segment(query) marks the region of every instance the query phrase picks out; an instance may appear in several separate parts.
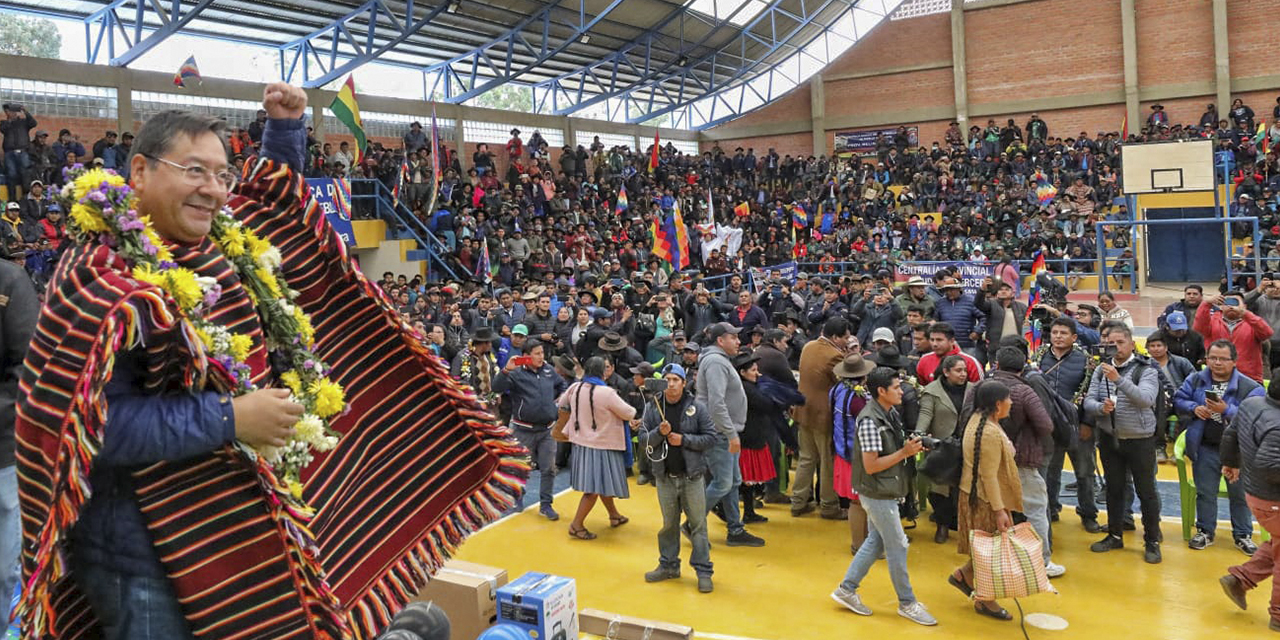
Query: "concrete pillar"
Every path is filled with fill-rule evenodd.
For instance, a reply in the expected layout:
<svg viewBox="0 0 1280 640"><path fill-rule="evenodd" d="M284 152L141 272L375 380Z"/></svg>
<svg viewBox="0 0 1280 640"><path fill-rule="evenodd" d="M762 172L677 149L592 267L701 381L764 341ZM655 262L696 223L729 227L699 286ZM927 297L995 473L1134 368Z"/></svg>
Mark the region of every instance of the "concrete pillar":
<svg viewBox="0 0 1280 640"><path fill-rule="evenodd" d="M1227 19L1227 0L1213 0L1212 4L1213 12L1213 23L1215 70L1215 89L1217 108L1221 118L1226 116L1231 106L1229 58L1229 41Z"/></svg>
<svg viewBox="0 0 1280 640"><path fill-rule="evenodd" d="M951 2L951 33L953 78L956 119L962 132L967 136L968 125L967 98L967 70L965 45L966 41L964 15L964 2L960 0Z"/></svg>
<svg viewBox="0 0 1280 640"><path fill-rule="evenodd" d="M117 93L117 131L122 134L127 131L136 134L133 115L131 69L120 69L117 73L117 81L115 85Z"/></svg>
<svg viewBox="0 0 1280 640"><path fill-rule="evenodd" d="M309 123L313 128L314 136L319 143L323 144L325 140L324 121L324 102L320 91L312 89L307 91L310 114Z"/></svg>
<svg viewBox="0 0 1280 640"><path fill-rule="evenodd" d="M1121 0L1120 5L1122 24L1122 39L1125 105L1129 132L1136 132L1141 130L1144 122L1139 111L1139 82L1137 68L1137 45L1135 0Z"/></svg>
<svg viewBox="0 0 1280 640"><path fill-rule="evenodd" d="M824 121L825 113L824 81L821 73L813 75L810 81L811 99L811 121L813 141L813 155L819 156L827 154L825 126Z"/></svg>
<svg viewBox="0 0 1280 640"><path fill-rule="evenodd" d="M575 149L577 146L576 134L577 130L577 126L573 119L568 117L563 118L562 128L565 144Z"/></svg>

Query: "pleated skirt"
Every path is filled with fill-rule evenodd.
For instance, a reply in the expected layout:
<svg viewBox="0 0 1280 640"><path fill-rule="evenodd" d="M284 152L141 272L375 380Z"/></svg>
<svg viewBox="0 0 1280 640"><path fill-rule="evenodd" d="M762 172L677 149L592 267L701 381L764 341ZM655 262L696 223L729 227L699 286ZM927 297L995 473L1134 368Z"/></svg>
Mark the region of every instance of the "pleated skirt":
<svg viewBox="0 0 1280 640"><path fill-rule="evenodd" d="M629 489L625 473L625 451L617 450L596 449L575 444L572 450L570 465L570 479L572 488L576 491L610 497L629 498Z"/></svg>

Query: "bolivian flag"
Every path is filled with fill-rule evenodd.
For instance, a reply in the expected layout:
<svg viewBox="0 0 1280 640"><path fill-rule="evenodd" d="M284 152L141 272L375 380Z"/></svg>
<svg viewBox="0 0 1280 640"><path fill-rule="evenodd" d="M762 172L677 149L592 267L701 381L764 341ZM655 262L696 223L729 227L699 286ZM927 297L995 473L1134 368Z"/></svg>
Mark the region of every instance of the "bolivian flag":
<svg viewBox="0 0 1280 640"><path fill-rule="evenodd" d="M357 100L353 77L349 75L329 108L335 117L346 126L355 139L354 163L359 166L363 161L363 154L367 144Z"/></svg>

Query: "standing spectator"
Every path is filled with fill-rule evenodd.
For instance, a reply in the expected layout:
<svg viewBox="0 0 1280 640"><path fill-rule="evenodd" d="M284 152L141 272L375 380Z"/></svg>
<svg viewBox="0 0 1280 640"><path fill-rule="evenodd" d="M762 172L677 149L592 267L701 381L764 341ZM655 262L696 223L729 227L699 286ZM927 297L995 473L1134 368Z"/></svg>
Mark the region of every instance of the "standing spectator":
<svg viewBox="0 0 1280 640"><path fill-rule="evenodd" d="M1189 284L1184 289L1183 298L1167 305L1157 320L1157 329L1166 327L1168 316L1175 311L1181 312L1188 317L1194 317L1195 313L1203 300L1203 286L1196 284Z"/></svg>
<svg viewBox="0 0 1280 640"><path fill-rule="evenodd" d="M1269 388L1265 398L1249 398L1243 402L1224 434L1221 449L1224 474L1229 482L1242 484L1248 506L1262 527L1271 534L1271 539L1264 542L1246 563L1231 567L1219 581L1228 597L1241 609L1246 608L1245 592L1256 588L1269 576L1274 583L1268 609L1270 617L1269 629L1280 632L1280 586L1280 562L1277 558L1280 540L1280 384Z"/></svg>
<svg viewBox="0 0 1280 640"><path fill-rule="evenodd" d="M120 141L114 148L114 152L116 164L116 171L128 181L130 178L131 170L130 163L133 153L132 146L135 136L131 133L126 131L120 137Z"/></svg>
<svg viewBox="0 0 1280 640"><path fill-rule="evenodd" d="M1242 99L1238 98L1233 101L1229 114L1233 123L1236 127L1245 131L1248 135L1252 135L1255 129L1254 119L1255 115L1254 111L1244 103Z"/></svg>
<svg viewBox="0 0 1280 640"><path fill-rule="evenodd" d="M339 146L339 150L328 157L326 160L329 165L340 171L340 175L344 176L350 174L354 168L354 157L351 152L349 143L343 140Z"/></svg>
<svg viewBox="0 0 1280 640"><path fill-rule="evenodd" d="M1214 543L1217 524L1218 491L1223 467L1219 448L1226 427L1237 414L1241 404L1246 398L1265 395L1262 385L1241 374L1236 368L1237 350L1229 340L1216 340L1209 345L1206 368L1185 380L1174 395L1174 406L1180 416L1187 421L1185 456L1191 460L1196 489L1196 532L1188 543L1189 549L1200 550ZM1251 557L1257 548L1251 539L1252 521L1242 485L1236 481L1227 485L1232 534L1236 547Z"/></svg>
<svg viewBox="0 0 1280 640"><path fill-rule="evenodd" d="M698 401L707 407L717 434L716 444L707 450L707 459L712 478L706 489L706 503L711 510L718 504L722 508L728 527L727 545L732 546L764 547L764 540L746 531L739 510L739 488L742 482L740 464L741 434L745 427L747 402L742 382L730 360L738 354L740 344L738 336L740 329L724 321L709 326L707 333L710 343L700 354L696 384Z"/></svg>
<svg viewBox="0 0 1280 640"><path fill-rule="evenodd" d="M659 567L645 574L645 582L656 582L680 577L679 556L682 514L686 522L684 529L689 535L692 545L689 564L697 574L699 592L706 593L713 591L712 566L706 519L705 479L708 468L705 452L715 445L718 436L712 424L709 411L686 390L684 368L672 362L662 368L663 376L667 383L667 389L651 403L646 404L642 425L641 440L647 449L665 453L652 460L654 482L664 523L658 534Z"/></svg>
<svg viewBox="0 0 1280 640"><path fill-rule="evenodd" d="M743 290L737 296L737 306L728 312L727 319L730 324L750 334L756 327L769 328L768 318L762 308L753 303L752 295L749 291Z"/></svg>
<svg viewBox="0 0 1280 640"><path fill-rule="evenodd" d="M1084 409L1096 422L1098 447L1106 482L1106 502L1109 515L1107 537L1091 545L1091 551L1100 553L1123 548L1124 513L1128 510L1124 498L1127 479L1131 477L1141 506L1144 542L1144 560L1151 564L1161 563L1160 497L1156 489L1156 465L1154 437L1156 429L1154 409L1159 391L1158 369L1142 361L1134 352L1135 347L1130 328L1117 324L1109 327L1103 337L1104 343L1114 348L1114 357L1098 365L1092 376L1089 391L1084 400ZM1081 438L1092 437L1092 427L1081 426Z"/></svg>
<svg viewBox="0 0 1280 640"><path fill-rule="evenodd" d="M635 409L624 401L617 392L605 383L606 360L600 357L591 357L584 365L584 377L567 388L556 400L561 412L570 413L564 431L573 445L570 466L572 488L583 493L568 533L572 538L592 541L597 536L585 528L584 521L599 500L606 507L611 527L616 528L630 521L616 509L615 498L629 498L629 489L625 474L625 439L629 437L628 424L632 430L639 426L639 421L634 419Z"/></svg>
<svg viewBox="0 0 1280 640"><path fill-rule="evenodd" d="M947 324L953 329L955 339L961 349L973 349L979 337L978 331L982 320L979 311L976 307L973 295L964 292L962 285L952 277L940 287L944 297L936 302L936 313L939 320Z"/></svg>
<svg viewBox="0 0 1280 640"><path fill-rule="evenodd" d="M958 422L966 394L970 386L967 364L959 355L944 357L941 366L941 375L924 387L920 397L920 413L915 428L916 432L938 439L945 439L955 434L959 427ZM930 486L928 498L936 527L934 541L939 544L946 543L951 529L958 530L957 511L958 487L935 483Z"/></svg>
<svg viewBox="0 0 1280 640"><path fill-rule="evenodd" d="M1015 445L1001 426L1001 422L1009 417L1016 403L1009 388L998 380L989 380L978 385L973 392L974 413L964 431L962 446L963 465L960 484L959 507L959 554L971 554L969 532L976 531L994 534L1008 531L1013 525L1012 512L1023 511L1019 469L1016 460ZM948 582L971 597L975 586L973 563L972 558L948 577ZM1011 614L994 602L975 599L974 608L977 613L1000 620L1012 620Z"/></svg>
<svg viewBox="0 0 1280 640"><path fill-rule="evenodd" d="M23 368L23 361L34 331L40 304L31 280L23 267L8 260L0 260L0 292L6 302L0 306L0 592L12 594L18 580L21 543L20 513L18 507L18 485L16 469L15 440L16 403L19 392L18 378ZM0 610L9 611L7 601Z"/></svg>
<svg viewBox="0 0 1280 640"><path fill-rule="evenodd" d="M532 339L525 346L524 355L528 362L520 366L515 358L508 360L504 369L494 377L493 386L495 392L508 394L512 408L511 427L517 440L528 450L539 472L540 478L539 490L540 514L553 522L560 518L552 506L554 481L556 473L555 462L556 443L551 437L551 428L557 420L556 400L566 389L566 381L546 362L544 344Z"/></svg>
<svg viewBox="0 0 1280 640"><path fill-rule="evenodd" d="M892 339L892 328L898 325L902 320L905 314L903 308L893 300L892 293L888 288L879 286L865 288L863 296L850 311L851 315L857 319L859 325L857 336L860 344L872 344L872 335L876 329L888 329Z"/></svg>
<svg viewBox="0 0 1280 640"><path fill-rule="evenodd" d="M1180 388L1185 380L1196 373L1196 369L1187 359L1169 352L1168 347L1168 339L1163 331L1157 331L1146 337L1145 346L1153 364L1159 367L1162 375L1170 384L1171 388L1175 391Z"/></svg>
<svg viewBox="0 0 1280 640"><path fill-rule="evenodd" d="M1268 326L1274 328L1280 326L1280 283L1268 277L1263 275L1258 286L1244 295L1244 301L1248 310L1262 318ZM1264 353L1263 372L1270 372L1273 367L1269 366L1273 360L1280 359L1271 355L1280 356L1280 336L1273 334L1264 347Z"/></svg>
<svg viewBox="0 0 1280 640"><path fill-rule="evenodd" d="M104 162L104 168L111 169L116 169L118 165L113 150L111 154L106 153L117 144L117 132L110 130L105 132L104 137L94 142L92 146L92 158L101 158Z"/></svg>
<svg viewBox="0 0 1280 640"><path fill-rule="evenodd" d="M1 147L4 153L4 176L9 187L9 200L19 200L22 196L26 172L31 164L31 158L28 151L31 144L31 132L37 127L37 121L22 105L5 103L3 107L5 119L0 122L0 135L4 135Z"/></svg>
<svg viewBox="0 0 1280 640"><path fill-rule="evenodd" d="M1133 323L1132 317L1129 311L1120 307L1115 300L1114 294L1107 292L1102 292L1097 295L1098 307L1102 313L1101 318L1103 322L1112 321L1119 321L1132 331Z"/></svg>
<svg viewBox="0 0 1280 640"><path fill-rule="evenodd" d="M797 518L815 509L811 499L817 494L821 517L829 519L841 519L849 516L841 513L833 482L833 447L832 438L833 412L828 392L837 382L834 370L845 356L850 336L849 322L843 318L831 318L823 325L821 337L805 345L801 353L799 365L799 390L807 401L795 411L795 420L798 426L799 455L791 491L791 515ZM815 471L819 482L816 492L813 486Z"/></svg>
<svg viewBox="0 0 1280 640"><path fill-rule="evenodd" d="M1077 321L1061 315L1049 324L1049 344L1037 352L1038 367L1045 379L1058 396L1078 406L1087 391L1095 362L1077 343ZM1090 533L1098 533L1102 530L1097 521L1094 476L1096 453L1096 444L1093 438L1081 433L1076 446L1070 448L1055 444L1045 475L1051 517L1055 517L1061 509L1060 496L1061 475L1065 458L1070 457L1077 484L1077 514L1081 519L1083 528Z"/></svg>
<svg viewBox="0 0 1280 640"><path fill-rule="evenodd" d="M914 436L909 439L896 409L902 399L902 388L897 372L886 367L874 369L867 377L867 389L872 398L859 415L856 424L856 451L851 454L853 486L867 514L870 527L868 536L851 562L843 579L830 597L852 611L866 617L873 612L861 600L857 589L882 552L886 555L891 580L899 602L898 614L926 627L936 625L937 621L914 596L908 575L906 538L899 511L899 502L909 491L906 460L923 450L920 439Z"/></svg>
<svg viewBox="0 0 1280 640"><path fill-rule="evenodd" d="M1181 356L1186 359L1197 369L1203 367L1205 354L1205 340L1198 332L1189 328L1188 320L1182 311L1175 311L1166 316L1164 333L1166 337L1166 343L1170 354Z"/></svg>
<svg viewBox="0 0 1280 640"><path fill-rule="evenodd" d="M1237 291L1229 291L1224 295L1220 294L1200 306L1196 313L1194 327L1204 338L1206 345L1219 340L1225 340L1234 344L1239 355L1238 366L1240 372L1258 382L1262 383L1262 345L1272 337L1274 331L1260 316L1246 309L1243 296Z"/></svg>
<svg viewBox="0 0 1280 640"><path fill-rule="evenodd" d="M410 124L409 131L404 134L402 138L404 150L406 154L414 154L429 148L429 142L420 122L415 121Z"/></svg>
<svg viewBox="0 0 1280 640"><path fill-rule="evenodd" d="M496 410L493 382L498 370L496 360L492 351L492 345L495 335L490 327L480 327L472 334L469 346L458 353L451 364L451 375L473 389L481 401L489 404L491 409Z"/></svg>
<svg viewBox="0 0 1280 640"><path fill-rule="evenodd" d="M962 352L956 340L956 333L952 326L945 322L936 322L928 327L928 339L932 351L921 358L916 369L916 375L921 384L928 384L934 380L943 358L952 355L958 355L964 359L969 375L969 381L975 383L982 379L982 367L973 356Z"/></svg>
<svg viewBox="0 0 1280 640"><path fill-rule="evenodd" d="M980 290L975 299L975 307L986 316L985 342L993 348L1001 343L1001 338L1008 336L1023 336L1023 329L1027 314L1026 304L1016 300L1013 288L1006 282L1002 281L994 285L995 291L994 301L987 296L987 289Z"/></svg>
<svg viewBox="0 0 1280 640"><path fill-rule="evenodd" d="M255 116L255 120L248 125L248 134L251 141L256 145L261 143L264 129L267 119L267 114L265 110L259 109ZM350 167L350 161L345 166Z"/></svg>

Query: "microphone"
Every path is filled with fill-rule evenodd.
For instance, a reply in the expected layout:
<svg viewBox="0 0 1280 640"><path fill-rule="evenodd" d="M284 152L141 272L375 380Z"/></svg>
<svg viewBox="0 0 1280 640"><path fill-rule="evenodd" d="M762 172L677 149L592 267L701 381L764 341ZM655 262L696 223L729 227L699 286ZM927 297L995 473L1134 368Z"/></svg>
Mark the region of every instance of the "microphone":
<svg viewBox="0 0 1280 640"><path fill-rule="evenodd" d="M381 640L451 640L451 627L447 614L439 607L429 601L425 602L420 601L411 603L394 616L392 622L381 636Z"/></svg>

